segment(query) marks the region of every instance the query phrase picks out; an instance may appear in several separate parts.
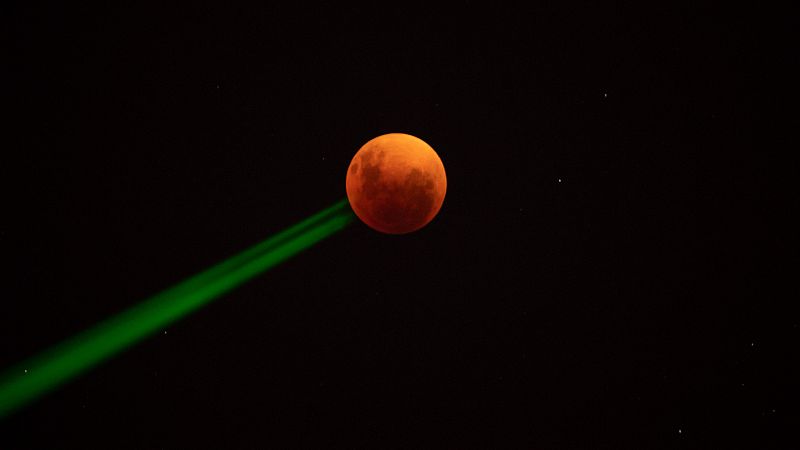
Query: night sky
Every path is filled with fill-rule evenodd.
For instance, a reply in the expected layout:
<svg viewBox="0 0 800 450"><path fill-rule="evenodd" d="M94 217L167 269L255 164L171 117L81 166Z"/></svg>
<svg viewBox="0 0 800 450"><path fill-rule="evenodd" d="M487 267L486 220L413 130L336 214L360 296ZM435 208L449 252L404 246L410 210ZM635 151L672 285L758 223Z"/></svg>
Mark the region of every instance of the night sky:
<svg viewBox="0 0 800 450"><path fill-rule="evenodd" d="M418 232L399 236L381 234L358 222L152 337L0 423L0 448L522 448L547 449L800 448L796 432L800 415L787 386L800 378L784 345L799 338L800 319L780 312L787 298L773 295L764 281L775 262L765 261L765 249L776 242L765 226L760 177L766 169L753 148L750 78L755 42L746 14L701 7L668 8L573 5L496 9L470 1L440 9L385 2L373 7L328 6L297 10L263 5L253 8L197 2L179 7L8 7L3 20L11 34L3 96L14 117L7 122L18 141L3 159L4 209L0 243L7 264L0 310L0 369L11 365L343 199L347 166L360 145L382 133L401 132L418 136L438 151L448 175L448 192L438 217Z"/></svg>

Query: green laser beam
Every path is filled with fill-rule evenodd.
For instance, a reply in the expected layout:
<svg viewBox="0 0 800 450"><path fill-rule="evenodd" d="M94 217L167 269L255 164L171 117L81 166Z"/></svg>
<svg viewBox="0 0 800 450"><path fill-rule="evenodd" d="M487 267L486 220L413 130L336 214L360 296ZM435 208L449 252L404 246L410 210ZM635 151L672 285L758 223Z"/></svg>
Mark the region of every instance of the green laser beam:
<svg viewBox="0 0 800 450"><path fill-rule="evenodd" d="M19 364L0 377L0 419L136 343L154 332L196 310L205 304L344 228L354 219L345 199L224 261L158 294Z"/></svg>

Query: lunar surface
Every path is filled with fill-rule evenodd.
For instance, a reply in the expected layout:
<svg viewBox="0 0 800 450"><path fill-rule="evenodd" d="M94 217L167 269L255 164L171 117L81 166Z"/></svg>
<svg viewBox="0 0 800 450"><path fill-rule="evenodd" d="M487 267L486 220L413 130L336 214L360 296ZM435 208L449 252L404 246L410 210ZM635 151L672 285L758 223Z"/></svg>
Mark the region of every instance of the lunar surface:
<svg viewBox="0 0 800 450"><path fill-rule="evenodd" d="M423 140L407 134L393 133L376 137L363 145L353 158L347 172L346 189L351 206L358 217L369 226L378 231L391 234L402 234L418 230L430 222L440 210L446 193L447 181L443 164L436 152Z"/></svg>

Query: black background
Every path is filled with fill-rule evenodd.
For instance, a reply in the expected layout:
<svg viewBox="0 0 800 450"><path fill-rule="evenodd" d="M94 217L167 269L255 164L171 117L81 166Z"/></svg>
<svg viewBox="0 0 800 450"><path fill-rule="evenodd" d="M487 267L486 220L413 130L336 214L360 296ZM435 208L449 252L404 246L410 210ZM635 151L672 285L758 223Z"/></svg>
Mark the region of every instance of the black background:
<svg viewBox="0 0 800 450"><path fill-rule="evenodd" d="M746 15L710 8L639 8L592 5L504 9L463 2L456 6L413 9L408 5L243 8L224 4L147 7L9 7L10 81L3 89L19 141L4 162L5 216L0 235L7 263L0 327L0 363L10 365L340 200L349 161L365 141L387 132L413 133L437 149L448 174L448 191L442 211L427 227L411 235L387 236L356 223L0 423L0 448L586 448L793 448L785 431L798 422L797 406L784 391L794 372L779 344L798 337L798 320L777 314L779 299L764 294L762 250L769 242L760 195L763 166L752 148L751 70L755 34Z"/></svg>

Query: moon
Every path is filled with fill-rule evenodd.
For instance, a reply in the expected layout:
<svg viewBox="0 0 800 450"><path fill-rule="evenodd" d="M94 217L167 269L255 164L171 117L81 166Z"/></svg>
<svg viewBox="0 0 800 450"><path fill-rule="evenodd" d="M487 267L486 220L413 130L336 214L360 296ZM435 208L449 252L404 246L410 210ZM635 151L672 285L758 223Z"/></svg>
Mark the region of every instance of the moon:
<svg viewBox="0 0 800 450"><path fill-rule="evenodd" d="M430 145L415 136L401 133L391 133L379 136L365 143L354 156L347 171L346 182L346 192L353 211L365 224L378 231L390 234L403 234L415 231L425 226L437 215L443 203L447 186L446 174L442 161Z"/></svg>

